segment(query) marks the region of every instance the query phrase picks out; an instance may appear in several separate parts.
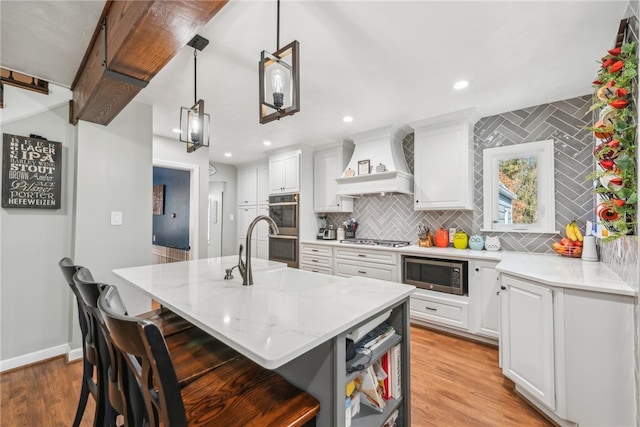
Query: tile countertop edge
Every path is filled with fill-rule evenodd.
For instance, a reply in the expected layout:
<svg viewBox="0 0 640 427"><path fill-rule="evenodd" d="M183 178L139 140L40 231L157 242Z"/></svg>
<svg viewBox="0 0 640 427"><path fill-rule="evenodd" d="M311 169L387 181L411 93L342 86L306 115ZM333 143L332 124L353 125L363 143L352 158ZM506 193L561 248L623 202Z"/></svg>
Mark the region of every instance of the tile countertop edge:
<svg viewBox="0 0 640 427"><path fill-rule="evenodd" d="M482 260L498 262L495 269L501 273L508 274L525 279L533 280L551 286L604 293L616 294L637 297L639 293L625 282L612 270L601 262L593 262L551 254L503 251L494 251L447 248L426 248L413 245L396 248L374 246L343 244L333 240L304 240L301 244L317 244L336 247L366 250L379 250L395 252L404 255L427 256L427 257Z"/></svg>

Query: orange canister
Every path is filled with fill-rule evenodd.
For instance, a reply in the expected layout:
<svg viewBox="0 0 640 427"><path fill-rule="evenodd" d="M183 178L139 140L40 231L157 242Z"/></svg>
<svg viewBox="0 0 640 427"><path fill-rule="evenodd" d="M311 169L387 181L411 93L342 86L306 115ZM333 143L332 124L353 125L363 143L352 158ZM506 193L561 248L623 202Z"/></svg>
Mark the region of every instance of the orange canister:
<svg viewBox="0 0 640 427"><path fill-rule="evenodd" d="M435 236L435 245L438 247L448 247L449 241L449 234L447 230L443 228L441 228L436 231Z"/></svg>

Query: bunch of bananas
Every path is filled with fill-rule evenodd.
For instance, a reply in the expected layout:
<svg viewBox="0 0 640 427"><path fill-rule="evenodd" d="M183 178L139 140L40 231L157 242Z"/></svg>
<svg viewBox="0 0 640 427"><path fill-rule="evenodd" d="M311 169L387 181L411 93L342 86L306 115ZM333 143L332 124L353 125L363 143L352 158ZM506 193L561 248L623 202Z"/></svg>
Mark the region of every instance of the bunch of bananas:
<svg viewBox="0 0 640 427"><path fill-rule="evenodd" d="M565 231L566 237L564 237L558 242L552 242L552 248L559 254L565 256L576 257L580 257L582 253L583 237L582 233L575 219L566 225Z"/></svg>
<svg viewBox="0 0 640 427"><path fill-rule="evenodd" d="M573 242L582 242L583 240L583 236L579 227L576 220L572 220L568 225L567 223L565 231L567 237ZM582 245L577 245L580 246Z"/></svg>

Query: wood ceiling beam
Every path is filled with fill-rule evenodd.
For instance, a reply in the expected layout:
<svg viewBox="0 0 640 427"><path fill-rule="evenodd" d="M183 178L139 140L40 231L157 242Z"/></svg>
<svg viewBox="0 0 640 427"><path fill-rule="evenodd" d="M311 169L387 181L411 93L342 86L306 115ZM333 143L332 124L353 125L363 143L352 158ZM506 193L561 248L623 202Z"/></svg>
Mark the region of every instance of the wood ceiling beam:
<svg viewBox="0 0 640 427"><path fill-rule="evenodd" d="M99 22L72 85L73 98L70 104L70 121L75 125L79 119L107 126L117 115L142 89L135 81L147 83L165 66L229 0L204 1L174 0L170 1L154 0L129 0L121 1L107 0ZM102 25L106 16L106 64L102 64L104 55ZM128 81L115 78L113 74L131 77Z"/></svg>

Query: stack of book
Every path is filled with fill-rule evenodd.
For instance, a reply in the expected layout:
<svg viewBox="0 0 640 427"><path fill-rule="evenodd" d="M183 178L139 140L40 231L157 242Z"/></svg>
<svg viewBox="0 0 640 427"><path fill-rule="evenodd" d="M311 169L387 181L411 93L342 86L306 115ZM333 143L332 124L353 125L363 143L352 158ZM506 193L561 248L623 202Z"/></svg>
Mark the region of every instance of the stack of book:
<svg viewBox="0 0 640 427"><path fill-rule="evenodd" d="M397 344L386 352L380 359L380 360L369 365L355 380L356 388L362 394L360 402L380 412L384 410L387 400L400 398L402 396L401 387L401 345Z"/></svg>

